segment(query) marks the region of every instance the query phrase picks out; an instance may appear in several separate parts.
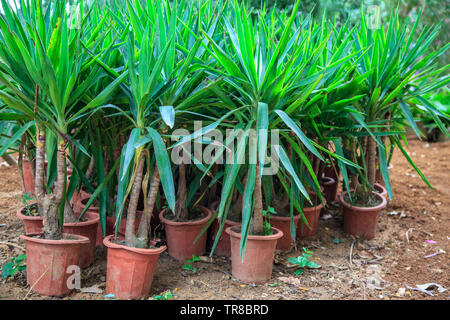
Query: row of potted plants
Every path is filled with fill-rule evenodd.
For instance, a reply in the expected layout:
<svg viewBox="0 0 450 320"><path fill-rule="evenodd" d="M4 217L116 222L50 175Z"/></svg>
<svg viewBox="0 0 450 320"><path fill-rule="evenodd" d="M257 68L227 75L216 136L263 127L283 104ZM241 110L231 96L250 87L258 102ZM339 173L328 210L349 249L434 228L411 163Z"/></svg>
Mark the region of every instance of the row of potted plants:
<svg viewBox="0 0 450 320"><path fill-rule="evenodd" d="M433 62L449 47L428 53L428 43L436 37L439 27L425 28L417 39L413 39L415 25L401 19L393 12L386 29L370 29L362 9L360 23L354 26L298 15L299 0L290 13L278 10L250 12L237 1L202 1L164 4L150 0L145 4L135 0L87 4L80 2L74 10L68 12L64 0L43 8L41 1L30 0L18 11L6 5L0 21L0 98L6 104L0 111L0 120L22 125L1 151L20 141L19 161L25 182L27 162L33 179L35 199L34 212L25 214L42 225L22 237L27 243L28 282L40 294L59 295L68 293L66 267L71 264L86 266L91 263L96 244L108 247L107 292L122 298L134 299L148 294L159 254L167 249L172 257L183 260L204 253L208 228L214 223L211 255L217 250L231 254L233 275L241 281L260 282L270 279L275 247L289 249L294 239L315 233L321 208L336 199L337 183L342 175L343 191L339 198L345 213L344 231L372 239L376 228L368 224L386 204L386 198L376 192L377 182L384 182L388 198L392 199L388 166L393 150L398 148L427 183L426 179L409 157L402 144L407 124L422 136L411 115L414 108L424 108L448 136L440 118L444 116L426 96L448 83L447 66L438 68ZM80 230L89 224L89 233ZM162 222L164 234L157 228Z"/></svg>

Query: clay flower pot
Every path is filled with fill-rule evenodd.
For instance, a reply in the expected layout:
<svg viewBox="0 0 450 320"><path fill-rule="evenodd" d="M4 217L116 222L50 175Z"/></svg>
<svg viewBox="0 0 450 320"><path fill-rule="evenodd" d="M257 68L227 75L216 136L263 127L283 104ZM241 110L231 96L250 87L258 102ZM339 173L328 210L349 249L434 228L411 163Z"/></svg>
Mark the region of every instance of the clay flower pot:
<svg viewBox="0 0 450 320"><path fill-rule="evenodd" d="M23 158L22 163L23 182L24 184L24 191L29 193L34 194L35 188L35 186L30 162L25 158Z"/></svg>
<svg viewBox="0 0 450 320"><path fill-rule="evenodd" d="M85 267L93 263L95 254L95 246L97 235L97 229L99 225L99 221L98 214L91 212L87 211L84 216L89 220L72 223L64 223L64 227L63 231L66 233L80 235L88 237L89 239L93 241L92 247L88 247L84 248L83 257L81 264L81 267ZM27 207L22 207L16 213L17 217L23 221L25 229L25 234L38 234L42 232L43 224L43 216L27 216L21 212ZM95 235L94 237L93 230L95 230ZM80 212L74 212L78 215ZM100 240L103 238L101 236Z"/></svg>
<svg viewBox="0 0 450 320"><path fill-rule="evenodd" d="M164 218L165 209L160 212L159 217L164 225L167 241L169 255L178 260L185 260L192 257L192 255L199 256L205 253L207 235L206 231L198 240L194 245L194 241L200 232L210 219L213 213L207 208L199 205L198 207L206 216L200 219L200 220L184 222L177 222Z"/></svg>
<svg viewBox="0 0 450 320"><path fill-rule="evenodd" d="M282 231L275 228L271 228L274 234L266 236L260 236L248 235L245 255L243 261L240 251L240 242L241 240L240 227L228 227L225 231L230 235L231 243L232 275L237 279L246 283L258 283L270 280L272 271L274 255L277 242L283 235Z"/></svg>
<svg viewBox="0 0 450 320"><path fill-rule="evenodd" d="M27 281L28 285L32 286L34 291L42 295L51 296L58 296L67 295L72 290L68 286L68 278L73 273L67 272L69 266L79 266L80 259L83 247L88 246L89 242L89 238L79 235L63 234L63 240L49 240L34 236L42 236L42 234L35 234L33 235L21 235L20 238L25 241L26 249L27 277Z"/></svg>
<svg viewBox="0 0 450 320"><path fill-rule="evenodd" d="M222 256L229 257L231 256L231 244L229 235L224 231L229 227L236 226L240 226L242 222L237 222L227 219L222 230L221 235L218 241L215 249L213 253L218 256ZM213 245L220 226L220 219L217 217L214 221L211 228L211 246ZM220 201L216 201L211 204L212 210L215 211Z"/></svg>
<svg viewBox="0 0 450 320"><path fill-rule="evenodd" d="M345 201L344 197L346 193L340 195L340 202L342 203L344 212L344 232L348 234L356 236L360 236L366 239L370 239L374 238L376 230L378 217L381 211L387 204L386 198L381 195L377 193L373 193L381 200L381 203L374 207L361 207L353 206Z"/></svg>
<svg viewBox="0 0 450 320"><path fill-rule="evenodd" d="M23 158L22 163L22 167L24 190L25 193L29 193L33 195L34 195L35 187L34 179L33 178L31 164L27 158ZM72 173L72 169L67 169L67 178L69 179ZM47 169L47 161L45 161L44 168L46 171Z"/></svg>
<svg viewBox="0 0 450 320"><path fill-rule="evenodd" d="M313 207L304 207L303 212L306 219L308 221L309 227L301 220L299 221L296 232L297 238L298 239L314 236L317 232L320 214L323 207L322 203L320 203ZM326 203L325 198L323 203Z"/></svg>
<svg viewBox="0 0 450 320"><path fill-rule="evenodd" d="M100 220L98 214L90 212L86 212L83 217L87 219L86 221L80 221L72 223L64 223L63 230L64 233L71 234L79 235L87 237L90 241L89 245L84 247L82 251L80 262L80 267L84 268L94 263L96 243L97 237L97 232Z"/></svg>
<svg viewBox="0 0 450 320"><path fill-rule="evenodd" d="M333 167L334 166L329 165L324 168L323 175L327 177L330 177L336 181L338 181L338 179L340 175L340 169L338 165L336 164L335 163L336 167L336 172Z"/></svg>
<svg viewBox="0 0 450 320"><path fill-rule="evenodd" d="M79 216L84 209L91 196L90 194L85 194L87 195L82 196L74 203L73 207L74 213ZM95 246L98 247L102 247L103 245L103 234L100 222L97 225L96 243ZM87 214L92 215L90 216L97 215L99 218L99 207L95 207L93 203L87 210L84 216ZM111 232L107 232L110 230L106 229L106 233L107 235L113 233Z"/></svg>
<svg viewBox="0 0 450 320"><path fill-rule="evenodd" d="M72 196L70 203L71 205L75 206L79 199L89 198L88 199L93 195L89 193L82 189L78 190L80 191L76 190L75 190Z"/></svg>
<svg viewBox="0 0 450 320"><path fill-rule="evenodd" d="M215 249L213 253L218 256L231 257L231 248L230 237L225 231L228 227L241 226L241 222L237 222L227 219L222 230L220 238ZM217 216L212 225L211 245L213 245L220 226L220 220Z"/></svg>
<svg viewBox="0 0 450 320"><path fill-rule="evenodd" d="M83 249L82 258L80 264L82 268L89 266L93 263L95 254L95 247L97 235L97 230L99 223L99 219L98 214L89 211L83 216L89 220L71 223L64 223L63 232L65 233L79 235L88 237L92 243ZM25 229L25 234L38 234L42 232L43 224L43 216L27 216L22 213L25 207L23 207L17 211L17 216L23 221ZM80 213L74 212L78 215Z"/></svg>
<svg viewBox="0 0 450 320"><path fill-rule="evenodd" d="M34 205L32 203L31 205L23 207L17 210L16 215L19 218L23 221L25 229L25 233L28 234L38 234L42 232L43 224L43 217L41 216L28 216L22 213L26 208L27 207Z"/></svg>
<svg viewBox="0 0 450 320"><path fill-rule="evenodd" d="M284 217L272 215L270 221L271 226L280 230L283 232L283 237L279 238L277 242L276 249L283 251L288 251L292 248L295 241L292 237L291 230L291 217ZM299 214L293 216L294 228L297 228L298 223L300 218Z"/></svg>
<svg viewBox="0 0 450 320"><path fill-rule="evenodd" d="M383 196L388 202L388 194L386 189L383 185L379 183L375 183L374 186L375 191L379 194Z"/></svg>
<svg viewBox="0 0 450 320"><path fill-rule="evenodd" d="M106 226L107 234L114 234L115 232L116 217L106 217ZM139 227L140 222L143 212L138 210L136 211L135 226L135 232L137 232ZM126 226L126 217L122 217L121 221L120 222L120 228L118 232L124 234L125 234Z"/></svg>
<svg viewBox="0 0 450 320"><path fill-rule="evenodd" d="M106 294L114 294L117 299L137 299L149 294L153 278L154 272L160 254L167 249L166 245L155 249L145 249L129 247L111 242L114 235L109 235L103 240L104 244L108 249L107 258L107 267ZM120 241L124 239L124 235L119 235L117 240Z"/></svg>
<svg viewBox="0 0 450 320"><path fill-rule="evenodd" d="M335 201L336 199L337 194L338 186L337 180L331 177L326 176L322 176L321 181L322 179L321 184L323 187L323 193L327 203L331 203Z"/></svg>
<svg viewBox="0 0 450 320"><path fill-rule="evenodd" d="M91 196L90 194L85 194L87 195L80 197L74 205L74 211L78 216L83 211L85 207ZM115 221L116 221L115 217L110 217L106 216L105 229L106 235L114 234L115 230ZM96 246L101 248L103 245L103 238L104 240L102 229L99 222L97 227ZM92 205L87 209L86 214L95 214L99 217L99 207ZM136 218L135 223L136 227L135 232L138 229L142 212L137 210L136 214ZM121 222L119 233L125 233L126 220L124 217Z"/></svg>

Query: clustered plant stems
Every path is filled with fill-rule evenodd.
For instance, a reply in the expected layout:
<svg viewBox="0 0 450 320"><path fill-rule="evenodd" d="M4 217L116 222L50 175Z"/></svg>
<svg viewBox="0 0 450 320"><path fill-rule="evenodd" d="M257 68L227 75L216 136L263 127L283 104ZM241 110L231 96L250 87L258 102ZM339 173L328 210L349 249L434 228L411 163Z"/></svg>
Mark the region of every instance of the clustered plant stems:
<svg viewBox="0 0 450 320"><path fill-rule="evenodd" d="M36 121L36 135L37 133L36 147L35 192L37 201L38 211L43 217L44 221L44 226L43 231L45 239L59 240L62 236L62 230L60 220L60 207L64 197L64 193L66 172L66 144L62 138L58 138L57 151L57 178L51 192L47 193L45 189L45 154L46 140L45 129L40 127ZM64 211L64 220L67 222L76 222L76 217L69 203L65 200ZM35 111L38 107L39 101L39 87L35 86Z"/></svg>
<svg viewBox="0 0 450 320"><path fill-rule="evenodd" d="M59 240L62 235L62 229L59 220L59 207L63 198L65 161L65 152L64 143L58 143L57 160L57 178L54 190L50 193L46 194L44 185L45 179L45 146L46 142L44 129L40 129L36 122L37 141L36 144L36 169L35 190L38 206L38 211L43 215L44 223L43 233L46 239L50 239ZM37 109L39 98L39 87L36 85L35 94L35 104Z"/></svg>

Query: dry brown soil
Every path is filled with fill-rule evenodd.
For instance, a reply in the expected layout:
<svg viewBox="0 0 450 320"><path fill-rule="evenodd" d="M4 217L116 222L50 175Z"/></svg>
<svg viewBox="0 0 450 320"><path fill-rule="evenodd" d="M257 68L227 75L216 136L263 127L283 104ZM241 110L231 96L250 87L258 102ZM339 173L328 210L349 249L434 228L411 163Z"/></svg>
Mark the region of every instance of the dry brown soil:
<svg viewBox="0 0 450 320"><path fill-rule="evenodd" d="M450 250L450 141L429 144L410 137L408 150L413 160L428 178L434 188L430 190L399 152L395 153L392 161L391 178L395 197L381 213L376 238L369 241L358 240L344 234L342 230L343 220L339 204L335 203L329 212L333 218L320 221L317 236L296 243L299 250L286 253L277 252L271 280L266 283L257 285L246 285L232 278L230 260L213 256L212 262L202 261L196 262L197 272L182 270L183 263L175 261L165 252L160 256L149 299L169 291L174 295L174 299L339 299L441 299L448 300L450 296L449 256ZM17 168L0 165L0 268L13 257L20 254L24 245L19 239L19 235L24 233L23 223L15 215L17 209L21 207L22 185ZM88 293L75 290L65 299L105 299L106 253L98 249L95 264L82 272L82 286L85 290L93 286L102 293ZM61 299L40 296L29 290L24 271L13 278L0 279L0 299ZM321 269L305 271L302 276L295 276L295 270L286 263L286 257L300 255L302 246L313 251L313 260L320 265ZM441 293L435 288L430 290L433 296L406 287L413 287L427 283L436 283L448 290ZM424 258L436 252L440 254L428 258ZM437 243L430 243L425 240L432 240ZM399 288L406 288L404 293Z"/></svg>

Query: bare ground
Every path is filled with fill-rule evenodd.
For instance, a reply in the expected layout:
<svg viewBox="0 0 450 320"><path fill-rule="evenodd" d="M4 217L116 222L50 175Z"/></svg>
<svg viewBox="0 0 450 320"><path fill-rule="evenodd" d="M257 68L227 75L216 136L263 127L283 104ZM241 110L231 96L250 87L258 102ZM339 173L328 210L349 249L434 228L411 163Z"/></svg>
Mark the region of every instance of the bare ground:
<svg viewBox="0 0 450 320"><path fill-rule="evenodd" d="M288 253L277 252L271 281L258 285L246 285L234 279L231 274L231 262L225 258L213 257L212 262L206 261L196 262L197 272L182 270L183 263L175 261L166 252L160 255L149 298L171 291L175 299L195 299L199 300L220 299L424 299L450 299L450 278L449 274L450 230L450 141L430 144L411 138L408 150L413 160L428 178L435 189L428 188L400 152L395 153L392 161L391 178L395 198L383 211L380 218L376 238L369 241L358 240L344 234L342 230L343 220L341 210L336 202L330 211L332 218L320 221L317 236L296 243L298 249ZM20 254L24 245L19 239L19 235L24 233L23 222L16 217L16 210L22 206L22 186L18 169L2 165L0 169L0 268L13 257ZM82 288L98 289L102 293L88 293L75 290L68 296L62 299L105 299L106 253L99 248L94 265L82 271ZM0 299L61 299L44 297L32 292L26 282L25 271L12 278L0 279ZM286 261L287 257L300 255L302 246L313 251L313 260L322 267L316 270L307 270L302 276L295 276L295 268L291 268ZM448 290L440 293L435 287L430 289L431 295L410 289L425 283L436 283ZM424 258L437 252L440 254ZM434 240L435 244L425 240ZM405 288L404 294L400 288Z"/></svg>

